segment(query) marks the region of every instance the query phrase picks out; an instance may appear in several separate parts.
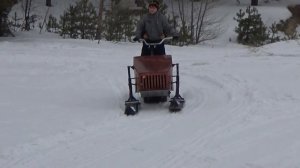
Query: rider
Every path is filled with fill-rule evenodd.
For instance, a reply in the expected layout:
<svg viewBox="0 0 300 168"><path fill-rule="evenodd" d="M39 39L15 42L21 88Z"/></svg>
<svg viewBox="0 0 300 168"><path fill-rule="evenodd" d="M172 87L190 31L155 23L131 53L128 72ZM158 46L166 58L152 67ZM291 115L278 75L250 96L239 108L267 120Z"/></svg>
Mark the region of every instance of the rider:
<svg viewBox="0 0 300 168"><path fill-rule="evenodd" d="M167 18L157 10L159 10L159 2L156 0L154 0L149 3L148 8L148 13L144 15L137 25L135 36L133 40L137 41L142 38L148 42L149 43L157 43L161 41L164 37L169 36L173 36L173 39L178 39L178 34L172 27L168 22ZM154 46L147 46L144 42L143 44L141 56L152 55L165 55L165 50L164 43ZM151 55L151 50L153 50L153 52Z"/></svg>

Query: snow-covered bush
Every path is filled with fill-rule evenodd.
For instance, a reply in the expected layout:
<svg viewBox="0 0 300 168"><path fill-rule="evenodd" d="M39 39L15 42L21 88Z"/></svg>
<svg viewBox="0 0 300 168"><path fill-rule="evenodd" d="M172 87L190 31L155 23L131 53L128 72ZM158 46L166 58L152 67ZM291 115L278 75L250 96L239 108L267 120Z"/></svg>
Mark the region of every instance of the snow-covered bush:
<svg viewBox="0 0 300 168"><path fill-rule="evenodd" d="M241 9L239 11L236 15L237 15L234 19L238 22L238 26L235 28L235 32L238 33L237 41L242 44L247 45L255 46L259 46L263 45L267 41L269 37L268 36L267 28L263 22L260 15L255 7L252 7L248 6L245 12Z"/></svg>
<svg viewBox="0 0 300 168"><path fill-rule="evenodd" d="M279 32L280 31L284 34L284 38L283 36L282 40L286 40L297 39L299 38L299 34L297 30L297 23L293 17L290 18L286 20L280 20L280 21L276 26Z"/></svg>
<svg viewBox="0 0 300 168"><path fill-rule="evenodd" d="M46 25L46 29L48 32L52 32L57 33L58 31L59 25L56 18L54 16L50 15L48 19L48 23Z"/></svg>

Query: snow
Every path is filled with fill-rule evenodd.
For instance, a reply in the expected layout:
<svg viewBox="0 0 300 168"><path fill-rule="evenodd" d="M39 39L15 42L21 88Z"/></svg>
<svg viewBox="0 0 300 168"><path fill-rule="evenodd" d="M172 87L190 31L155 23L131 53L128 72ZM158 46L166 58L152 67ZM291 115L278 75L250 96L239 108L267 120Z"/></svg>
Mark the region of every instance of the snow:
<svg viewBox="0 0 300 168"><path fill-rule="evenodd" d="M0 167L7 168L97 168L102 167L117 168L121 167L148 168L191 168L200 167L221 168L299 168L300 142L300 73L300 40L293 40L271 44L257 48L242 46L228 41L228 37L234 37L233 25L229 26L226 34L213 41L202 45L178 47L174 46L166 46L167 53L172 55L174 63L180 63L181 95L187 100L184 109L177 113L169 113L168 103L154 104L142 104L139 114L129 117L124 114L124 102L128 99L127 65L132 65L132 57L140 54L141 43L115 43L103 41L99 44L95 41L84 40L62 39L56 35L44 33L40 34L34 31L17 33L15 38L0 38ZM226 17L229 23L234 16L235 10ZM274 18L289 17L278 11L278 16L270 16ZM279 7L275 5L277 12Z"/></svg>

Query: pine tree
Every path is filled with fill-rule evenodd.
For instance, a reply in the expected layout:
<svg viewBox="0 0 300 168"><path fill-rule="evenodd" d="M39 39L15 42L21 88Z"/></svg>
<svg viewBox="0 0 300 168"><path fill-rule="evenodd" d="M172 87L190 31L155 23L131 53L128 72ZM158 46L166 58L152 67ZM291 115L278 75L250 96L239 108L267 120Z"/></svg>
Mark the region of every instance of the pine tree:
<svg viewBox="0 0 300 168"><path fill-rule="evenodd" d="M76 28L76 10L77 10L74 6L70 5L66 12L60 17L60 23L59 21L60 29L60 35L64 37L64 38L67 37L74 38L78 38L78 34Z"/></svg>
<svg viewBox="0 0 300 168"><path fill-rule="evenodd" d="M56 18L50 14L48 19L48 23L46 25L46 29L48 32L52 32L57 33L57 31L59 27L59 25Z"/></svg>
<svg viewBox="0 0 300 168"><path fill-rule="evenodd" d="M278 31L277 27L277 23L275 22L274 22L269 29L269 33L270 35L269 39L269 43L272 43L277 42L281 40L279 35L278 34L279 29Z"/></svg>
<svg viewBox="0 0 300 168"><path fill-rule="evenodd" d="M91 2L88 1L90 0L82 0L77 3L76 4L77 12L76 19L77 29L79 34L82 39L94 39L95 35L96 35L97 23L97 14L95 8Z"/></svg>
<svg viewBox="0 0 300 168"><path fill-rule="evenodd" d="M92 39L94 39L96 34L97 24L97 14L95 8L92 3L87 0L81 0L75 4L75 6L70 5L70 6L60 19L60 35L65 37L67 36L71 38Z"/></svg>
<svg viewBox="0 0 300 168"><path fill-rule="evenodd" d="M125 8L121 8L117 5L119 2L115 0L112 8L111 11L107 12L104 21L104 36L106 40L111 41L118 41L131 39L131 37L134 33L134 28L135 28L134 24L135 22L133 18L133 13L129 11L131 10Z"/></svg>
<svg viewBox="0 0 300 168"><path fill-rule="evenodd" d="M246 12L245 12L241 10L237 13L237 18L233 18L238 22L238 27L235 28L235 32L239 34L237 38L238 42L243 44L245 45L260 46L264 44L268 38L267 28L264 24L261 18L261 16L258 12L258 11L254 6L253 8L249 6L248 8L247 6Z"/></svg>

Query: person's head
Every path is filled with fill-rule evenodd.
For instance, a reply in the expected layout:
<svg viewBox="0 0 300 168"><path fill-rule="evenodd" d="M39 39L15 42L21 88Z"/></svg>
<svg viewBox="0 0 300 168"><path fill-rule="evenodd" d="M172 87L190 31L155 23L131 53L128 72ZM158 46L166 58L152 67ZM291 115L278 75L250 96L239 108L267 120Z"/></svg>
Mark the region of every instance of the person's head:
<svg viewBox="0 0 300 168"><path fill-rule="evenodd" d="M150 2L148 6L148 10L150 14L154 14L158 11L159 7L159 2L155 0L154 0L150 1Z"/></svg>

